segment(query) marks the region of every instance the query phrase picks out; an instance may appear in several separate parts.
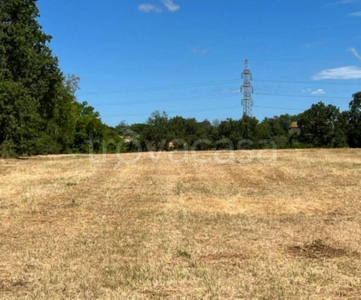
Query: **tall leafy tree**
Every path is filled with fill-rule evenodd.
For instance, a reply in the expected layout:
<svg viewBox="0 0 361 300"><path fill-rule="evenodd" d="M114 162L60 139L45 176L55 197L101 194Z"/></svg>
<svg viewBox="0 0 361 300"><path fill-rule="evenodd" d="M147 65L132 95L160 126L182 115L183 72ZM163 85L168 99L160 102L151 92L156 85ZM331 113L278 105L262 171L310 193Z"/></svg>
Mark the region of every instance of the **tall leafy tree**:
<svg viewBox="0 0 361 300"><path fill-rule="evenodd" d="M301 142L310 146L319 147L341 147L346 145L346 137L345 133L342 129L342 123L340 120L341 115L339 109L332 105L326 105L322 102L313 105L300 116L298 123L301 131L299 137Z"/></svg>
<svg viewBox="0 0 361 300"><path fill-rule="evenodd" d="M296 116L292 116L288 114L284 114L279 116L275 116L272 118L266 118L261 122L264 123L268 123L273 137L280 136L287 136L289 132L289 128L292 121L296 121L297 120Z"/></svg>
<svg viewBox="0 0 361 300"><path fill-rule="evenodd" d="M235 147L235 143L237 145L239 139L241 139L241 136L239 120L235 120L231 118L227 118L226 120L220 122L219 127L218 125L217 131L218 135L215 140L215 147L218 149L228 149L232 146L233 147Z"/></svg>
<svg viewBox="0 0 361 300"><path fill-rule="evenodd" d="M40 121L40 117L37 111L37 106L28 92L21 83L10 81L0 82L0 145L5 144L9 144L13 145L12 153L8 153L8 155L21 152L22 153L28 152L29 149L36 148L38 128ZM1 151L6 151L3 147Z"/></svg>
<svg viewBox="0 0 361 300"><path fill-rule="evenodd" d="M354 148L357 147L361 147L361 92L358 92L353 95L353 99L349 104L349 109L348 116L349 120L348 125L348 140L349 146Z"/></svg>
<svg viewBox="0 0 361 300"><path fill-rule="evenodd" d="M13 143L17 153L36 154L46 152L56 153L65 149L72 141L74 118L73 107L74 97L64 84L65 79L58 66L58 60L52 53L48 45L51 39L50 35L45 34L37 20L39 13L35 0L8 0L0 2L1 7L0 12L0 104L1 111L0 122L0 143Z"/></svg>
<svg viewBox="0 0 361 300"><path fill-rule="evenodd" d="M95 111L93 107L88 105L89 104L85 101L82 103L76 103L78 116L75 127L76 131L73 146L73 151L78 152L85 153L89 152L89 142L92 142L94 151L98 153L101 149L102 143L106 137L106 129L104 125L101 121L99 113Z"/></svg>
<svg viewBox="0 0 361 300"><path fill-rule="evenodd" d="M154 111L148 119L147 122L147 126L142 133L141 138L141 142L142 146L146 150L145 143L148 143L148 147L150 145L157 150L162 147L168 148L167 147L168 142L172 140L174 136L170 132L168 125L169 125L169 117L165 112L161 113L158 111Z"/></svg>
<svg viewBox="0 0 361 300"><path fill-rule="evenodd" d="M218 128L219 135L219 139L224 140L229 139L232 143L235 148L239 143L243 141L243 142L247 141L245 144L244 142L242 148L253 148L257 147L257 129L258 119L244 115L240 120L235 120L231 118L221 122ZM228 147L226 143L217 145L218 148Z"/></svg>

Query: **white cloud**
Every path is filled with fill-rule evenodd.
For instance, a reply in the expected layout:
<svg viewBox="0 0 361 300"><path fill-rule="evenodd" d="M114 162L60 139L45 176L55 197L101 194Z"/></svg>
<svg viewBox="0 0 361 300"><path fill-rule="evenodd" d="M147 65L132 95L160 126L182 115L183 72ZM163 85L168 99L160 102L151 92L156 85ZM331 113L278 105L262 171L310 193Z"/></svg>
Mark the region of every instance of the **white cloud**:
<svg viewBox="0 0 361 300"><path fill-rule="evenodd" d="M175 4L173 1L174 0L161 0L163 4L167 7L168 10L174 12L180 9L180 5Z"/></svg>
<svg viewBox="0 0 361 300"><path fill-rule="evenodd" d="M349 14L349 16L354 17L361 17L361 11L357 11L359 12L354 12Z"/></svg>
<svg viewBox="0 0 361 300"><path fill-rule="evenodd" d="M359 54L355 48L351 47L349 50L360 60L361 60L361 54Z"/></svg>
<svg viewBox="0 0 361 300"><path fill-rule="evenodd" d="M305 93L306 93L314 95L319 95L327 93L324 91L326 90L321 89L313 90L309 88L305 89L302 89L302 92Z"/></svg>
<svg viewBox="0 0 361 300"><path fill-rule="evenodd" d="M200 49L195 47L191 47L190 49L193 53L202 54L207 54L208 52L208 50L206 49Z"/></svg>
<svg viewBox="0 0 361 300"><path fill-rule="evenodd" d="M313 91L310 93L313 95L319 95L327 93L322 89L318 89Z"/></svg>
<svg viewBox="0 0 361 300"><path fill-rule="evenodd" d="M313 81L314 80L320 80L331 79L338 80L357 79L361 79L361 67L351 66L345 66L347 67L342 67L331 69L327 69L320 72L312 76Z"/></svg>
<svg viewBox="0 0 361 300"><path fill-rule="evenodd" d="M151 4L146 4L146 3L144 4L140 4L138 7L138 9L142 12L148 13L153 12L159 13L163 10L162 9L155 5Z"/></svg>

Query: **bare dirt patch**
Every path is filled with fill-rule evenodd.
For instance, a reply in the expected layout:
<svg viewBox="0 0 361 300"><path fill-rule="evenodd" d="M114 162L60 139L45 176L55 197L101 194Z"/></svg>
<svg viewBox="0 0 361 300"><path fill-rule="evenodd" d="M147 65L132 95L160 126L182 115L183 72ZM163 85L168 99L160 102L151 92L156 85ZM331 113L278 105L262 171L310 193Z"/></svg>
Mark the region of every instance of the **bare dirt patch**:
<svg viewBox="0 0 361 300"><path fill-rule="evenodd" d="M343 249L334 248L328 245L324 244L322 240L316 240L311 243L301 246L293 246L288 248L289 253L293 254L295 256L299 257L303 257L313 259L328 259L346 257L352 257L356 258L360 256L356 253L350 253Z"/></svg>
<svg viewBox="0 0 361 300"><path fill-rule="evenodd" d="M21 292L26 291L31 291L30 282L23 279L18 279L16 280L0 280L0 291L8 292L12 292L19 291Z"/></svg>

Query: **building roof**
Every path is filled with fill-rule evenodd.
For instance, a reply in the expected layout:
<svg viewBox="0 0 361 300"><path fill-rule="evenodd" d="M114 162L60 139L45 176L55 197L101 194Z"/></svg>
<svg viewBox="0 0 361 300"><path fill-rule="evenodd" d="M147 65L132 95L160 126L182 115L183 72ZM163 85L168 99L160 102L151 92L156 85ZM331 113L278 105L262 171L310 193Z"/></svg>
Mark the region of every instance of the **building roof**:
<svg viewBox="0 0 361 300"><path fill-rule="evenodd" d="M299 128L298 123L299 122L295 121L291 123L290 128Z"/></svg>

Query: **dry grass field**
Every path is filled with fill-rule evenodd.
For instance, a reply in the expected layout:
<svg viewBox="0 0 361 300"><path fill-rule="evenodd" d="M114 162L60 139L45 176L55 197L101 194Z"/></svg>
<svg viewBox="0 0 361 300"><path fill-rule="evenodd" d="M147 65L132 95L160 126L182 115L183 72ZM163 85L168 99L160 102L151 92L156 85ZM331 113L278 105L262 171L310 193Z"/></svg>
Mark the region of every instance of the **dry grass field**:
<svg viewBox="0 0 361 300"><path fill-rule="evenodd" d="M336 150L292 150L278 151L277 161L265 164L255 159L250 163L239 163L235 159L246 154L236 151L236 158L222 164L216 161L213 152L196 153L199 157L211 159L206 165L195 161L188 152L177 152L174 159L189 155L189 160L178 163L170 162L167 152L163 152L158 163L152 162L149 153L144 153L137 163L121 165L114 170L119 158L109 154L106 161L95 163L90 161L88 156L45 156L19 160L0 160L0 299L7 299L229 299L361 299L361 150L342 149ZM135 154L125 154L124 158L131 159Z"/></svg>

